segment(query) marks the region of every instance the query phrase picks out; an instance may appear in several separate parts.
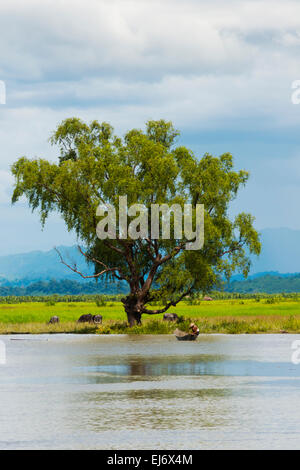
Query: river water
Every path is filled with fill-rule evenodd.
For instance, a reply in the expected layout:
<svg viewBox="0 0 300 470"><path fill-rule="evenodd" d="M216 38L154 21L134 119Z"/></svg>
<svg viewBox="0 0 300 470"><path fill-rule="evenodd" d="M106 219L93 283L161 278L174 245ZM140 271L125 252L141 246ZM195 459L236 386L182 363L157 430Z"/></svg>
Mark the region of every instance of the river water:
<svg viewBox="0 0 300 470"><path fill-rule="evenodd" d="M21 336L0 336L6 347L6 365L0 365L0 449L272 449L300 449L300 366L291 362L291 344L300 335L203 335L195 342L178 342L174 336L78 335L57 335Z"/></svg>

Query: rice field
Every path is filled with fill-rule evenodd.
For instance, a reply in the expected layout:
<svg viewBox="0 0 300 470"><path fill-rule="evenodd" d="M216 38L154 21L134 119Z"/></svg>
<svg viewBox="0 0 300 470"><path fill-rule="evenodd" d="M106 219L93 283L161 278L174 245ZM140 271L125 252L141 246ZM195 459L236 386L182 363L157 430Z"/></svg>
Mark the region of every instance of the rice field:
<svg viewBox="0 0 300 470"><path fill-rule="evenodd" d="M163 315L143 315L143 324L129 329L126 323L126 317L121 302L109 302L104 306L99 306L94 302L59 302L55 304L50 303L32 302L13 304L0 304L0 334L25 333L98 333L107 334L114 333L137 334L163 334L172 333L175 328L174 323L164 322L162 319ZM267 333L300 332L300 301L293 299L281 299L277 300L266 298L259 301L252 299L216 300L208 302L203 301L198 305L192 305L182 302L168 311L176 313L180 318L179 328L187 328L189 321L193 320L198 324L201 333ZM81 315L90 313L94 315L99 314L104 318L102 326L75 323ZM60 323L56 325L48 325L49 319L54 315L60 317Z"/></svg>

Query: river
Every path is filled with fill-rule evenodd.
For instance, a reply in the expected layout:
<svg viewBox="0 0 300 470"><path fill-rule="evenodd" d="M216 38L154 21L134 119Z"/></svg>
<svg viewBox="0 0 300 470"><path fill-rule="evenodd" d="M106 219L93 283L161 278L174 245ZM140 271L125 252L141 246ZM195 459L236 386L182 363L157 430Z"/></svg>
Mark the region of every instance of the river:
<svg viewBox="0 0 300 470"><path fill-rule="evenodd" d="M179 342L171 335L131 335L17 335L13 336L0 336L6 347L6 364L0 366L0 449L291 449L300 448L300 366L291 362L291 344L300 335L201 335L196 342Z"/></svg>

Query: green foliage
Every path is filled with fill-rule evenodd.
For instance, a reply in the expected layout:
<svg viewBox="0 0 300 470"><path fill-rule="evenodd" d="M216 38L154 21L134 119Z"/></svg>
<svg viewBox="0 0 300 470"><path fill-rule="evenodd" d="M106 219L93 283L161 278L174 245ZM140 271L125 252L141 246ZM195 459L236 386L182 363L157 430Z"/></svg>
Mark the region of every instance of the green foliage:
<svg viewBox="0 0 300 470"><path fill-rule="evenodd" d="M107 305L105 300L103 296L98 296L96 299L96 303L97 307L105 307Z"/></svg>
<svg viewBox="0 0 300 470"><path fill-rule="evenodd" d="M228 277L238 269L246 275L249 269L249 253L260 254L259 236L253 227L253 216L243 213L230 220L228 213L230 203L237 195L239 189L247 182L248 174L245 170L234 171L232 154L226 153L218 157L207 154L198 159L188 148L174 145L179 133L171 123L163 120L147 122L145 131L136 128L127 132L123 139L114 135L113 128L107 123L92 122L88 125L77 118L70 118L61 123L51 137L51 144L59 146L60 154L58 163L40 159L20 158L12 167L15 183L12 201L16 202L24 195L33 211L38 209L43 225L51 212L56 211L62 216L68 230L75 230L78 237L88 249L89 261L94 264L96 277L102 272L109 278L115 280L125 280L129 284L131 293L127 300L141 305L141 313L147 312L145 305L151 301L163 302L166 307L174 305L183 297L199 291L207 292L219 284L223 275ZM99 240L96 236L96 228L99 220L96 216L96 211L100 203L111 204L118 208L118 197L127 195L128 204L139 203L150 209L152 204L180 204L181 208L186 203L205 205L205 241L203 249L196 251L186 251L175 238L169 240L142 239L138 240L122 239L117 231L117 240Z"/></svg>
<svg viewBox="0 0 300 470"><path fill-rule="evenodd" d="M285 330L292 331L299 331L299 320L295 318L295 316L294 315L290 315L288 319L287 319L283 325L283 329Z"/></svg>
<svg viewBox="0 0 300 470"><path fill-rule="evenodd" d="M187 297L186 297L185 301L187 305L200 305L202 299L202 295L198 293L193 293L193 294Z"/></svg>
<svg viewBox="0 0 300 470"><path fill-rule="evenodd" d="M96 303L99 298L99 295L61 295L55 294L53 295L42 295L36 296L32 295L18 296L0 296L0 304L13 304L37 302L43 302L49 306L55 305L57 303L68 303L68 307L75 307L74 304L84 302L92 302ZM109 301L112 302L121 302L122 294L116 295L112 294L110 295L103 295L102 298L105 303Z"/></svg>
<svg viewBox="0 0 300 470"><path fill-rule="evenodd" d="M270 297L266 299L265 302L265 303L269 304L273 304L276 303L276 298L272 297Z"/></svg>
<svg viewBox="0 0 300 470"><path fill-rule="evenodd" d="M170 322L166 322L161 320L151 320L146 322L142 325L136 325L130 328L126 322L118 322L113 324L109 326L104 326L99 328L98 331L99 334L168 334L173 333L175 328L174 323Z"/></svg>
<svg viewBox="0 0 300 470"><path fill-rule="evenodd" d="M95 314L99 313L99 307L96 307L94 298L88 302L58 302L50 309L42 302L9 303L0 305L0 334L25 333L65 333L69 332L80 333L125 334L172 334L177 327L181 330L188 331L191 321L195 322L199 327L201 334L208 333L228 333L232 334L247 333L278 333L287 332L300 333L300 299L289 297L282 298L275 303L267 303L263 300L257 303L254 297L250 299L243 298L244 304L240 305L240 299L216 300L209 302L202 302L200 306L192 306L182 302L175 308L180 320L176 322L164 322L162 314L156 317L150 316L145 318L142 326L136 326L129 328L127 323L123 321L123 312L121 302L115 302L112 308L103 307L100 312L103 317L103 325L88 324L82 325L76 322L81 315L89 313ZM60 324L48 325L49 318L55 315L60 318ZM74 308L69 308L71 304Z"/></svg>

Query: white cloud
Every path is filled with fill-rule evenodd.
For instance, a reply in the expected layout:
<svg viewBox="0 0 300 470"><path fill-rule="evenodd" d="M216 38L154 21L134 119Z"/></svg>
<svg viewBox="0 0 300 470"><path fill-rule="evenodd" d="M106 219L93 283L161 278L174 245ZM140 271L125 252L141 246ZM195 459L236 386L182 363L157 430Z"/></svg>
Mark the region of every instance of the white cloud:
<svg viewBox="0 0 300 470"><path fill-rule="evenodd" d="M182 2L171 0L134 0L91 0L87 2L66 0L62 1L13 0L7 4L0 4L0 23L2 39L1 55L2 59L1 68L6 77L32 81L52 79L68 80L85 76L121 76L133 81L137 78L148 80L158 80L169 74L197 74L244 73L262 62L272 65L275 52L284 60L288 51L278 51L278 44L286 45L287 40L300 25L300 4L289 0L283 4L279 2L259 1L196 2L189 0Z"/></svg>
<svg viewBox="0 0 300 470"><path fill-rule="evenodd" d="M36 109L43 109L44 115L39 118L40 123L50 120L44 113L61 115L60 111L94 115L94 109L106 119L111 116L116 117L115 126L127 121L130 128L131 122L143 116L162 116L169 109L170 118L177 120L181 126L198 126L212 127L224 122L231 126L242 125L243 119L235 119L242 115L262 125L298 125L300 113L290 103L290 85L300 74L298 55L295 50L299 40L300 22L300 3L289 0L283 4L266 0L250 1L205 2L189 0L182 2L175 0L91 0L87 3L68 0L61 1L14 0L0 5L1 51L0 78L7 80L7 106L36 117ZM9 121L10 117L1 109L2 116Z"/></svg>
<svg viewBox="0 0 300 470"><path fill-rule="evenodd" d="M0 26L1 32L0 55L0 80L5 80L7 89L7 104L0 107L0 202L7 202L12 181L8 175L9 165L21 155L55 158L57 152L46 142L51 132L62 119L71 116L78 116L87 121L94 119L110 121L120 133L134 126L141 127L147 119L164 118L173 120L176 126L195 135L201 131L237 134L245 132L276 134L292 130L297 135L300 124L300 106L291 105L291 83L300 78L299 54L300 32L300 3L296 1L242 0L213 1L189 0L91 0L85 2L79 0L13 0L0 3ZM271 146L267 154L255 153L251 159L252 176L256 171L267 172L267 165L262 169L258 162L263 157L268 163L273 154ZM262 182L258 177L250 188L253 193L265 190ZM255 207L260 210L259 200Z"/></svg>

